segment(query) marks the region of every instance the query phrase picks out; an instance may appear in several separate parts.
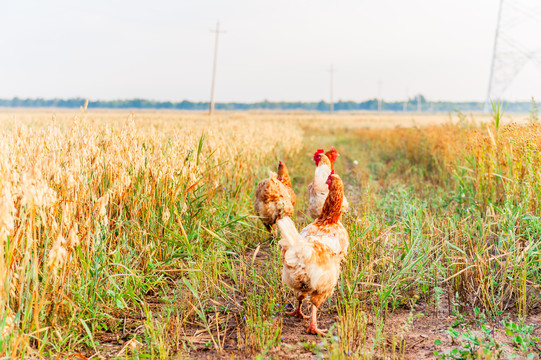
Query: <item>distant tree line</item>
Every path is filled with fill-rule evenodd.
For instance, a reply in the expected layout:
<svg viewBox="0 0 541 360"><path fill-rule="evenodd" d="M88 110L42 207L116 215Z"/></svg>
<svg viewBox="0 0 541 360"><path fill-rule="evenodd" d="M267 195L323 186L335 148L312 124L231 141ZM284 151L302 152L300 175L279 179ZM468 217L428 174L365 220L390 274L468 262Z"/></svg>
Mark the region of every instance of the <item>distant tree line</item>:
<svg viewBox="0 0 541 360"><path fill-rule="evenodd" d="M382 110L400 112L406 110L415 113L420 108L422 112L477 111L484 111L484 102L464 102L428 101L420 94L418 103L417 97L409 99L406 103L404 101L382 102ZM185 100L180 102L160 101L141 99L125 99L127 100L89 101L89 108L100 108L123 109L131 108L144 109L170 109L203 111L209 108L209 102L194 102ZM284 110L329 111L329 103L324 101L314 102L276 102L265 100L260 102L250 103L231 102L225 103L216 103L215 108L219 110ZM44 107L77 108L84 104L85 99L81 98L61 99L45 99L41 98L25 99L16 97L11 99L0 99L0 107ZM354 111L363 110L374 111L378 110L378 99L373 99L362 102L348 101L339 101L334 103L334 111ZM506 112L528 112L531 108L531 102L511 102L506 104Z"/></svg>

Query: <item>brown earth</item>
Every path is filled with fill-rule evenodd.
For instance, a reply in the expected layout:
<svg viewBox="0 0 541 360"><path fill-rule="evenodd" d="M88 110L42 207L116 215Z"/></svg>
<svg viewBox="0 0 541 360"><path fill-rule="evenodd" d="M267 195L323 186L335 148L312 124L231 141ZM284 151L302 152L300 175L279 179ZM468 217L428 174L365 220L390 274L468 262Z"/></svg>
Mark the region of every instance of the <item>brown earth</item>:
<svg viewBox="0 0 541 360"><path fill-rule="evenodd" d="M505 318L518 322L517 318L511 311L488 321L473 315L472 309L464 308L460 316L451 315L448 302L443 300L437 313L433 309L434 305L421 302L412 309L401 308L389 313L385 322L383 333L386 337L385 351L389 353L394 345L397 352L403 351L405 360L436 358L434 351L448 354L452 349L461 347L460 341L454 341L446 331L452 327L462 334L468 330L478 336L482 335L481 324L491 329L491 334L497 343L502 344L503 358L509 358L513 352L518 352L512 345L511 337L506 335L500 320ZM324 344L324 339L316 335L306 334L309 320L294 318L282 314L282 326L281 343L265 353L264 358L289 359L318 359L316 349L325 354L330 344ZM228 321L222 354L208 346L211 337L203 330L195 326L187 328L185 339L189 342L191 350L187 357L191 359L253 359L257 354L240 350L237 338L239 325L235 316ZM109 359L126 355L131 346L138 347L143 345L131 339L136 335L143 335L144 317L126 319L123 330L115 333L101 333L94 338L100 343L99 357ZM325 302L319 313L318 320L321 328L335 329L338 318L335 309ZM541 306L530 311L526 324L535 324L532 336L541 337ZM369 318L364 351L369 351L376 337L376 327L373 321ZM256 256L256 265L263 263L269 258L269 246L259 250ZM391 342L392 334L400 333L399 329L405 329L402 336L403 342ZM150 298L147 301L155 311L159 311L161 303ZM536 352L534 359L541 359L541 343L532 349ZM305 300L303 310L308 314L309 302ZM184 354L172 358L186 358ZM332 343L332 333L327 340ZM434 344L438 340L442 342L438 345ZM389 355L380 358L393 358ZM441 299L448 299L444 294ZM337 295L333 295L333 303ZM411 324L406 325L409 318ZM91 357L90 351L87 356Z"/></svg>

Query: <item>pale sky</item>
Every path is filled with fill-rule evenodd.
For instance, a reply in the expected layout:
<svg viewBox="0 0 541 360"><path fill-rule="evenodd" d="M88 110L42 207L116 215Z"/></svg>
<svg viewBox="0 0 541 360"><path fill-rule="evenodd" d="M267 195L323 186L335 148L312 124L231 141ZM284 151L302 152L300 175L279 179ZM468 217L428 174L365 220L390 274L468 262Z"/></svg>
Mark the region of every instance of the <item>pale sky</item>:
<svg viewBox="0 0 541 360"><path fill-rule="evenodd" d="M397 100L420 93L430 100L482 100L486 97L499 0L410 0L340 0L330 1L308 0L194 0L188 1L156 0L152 1L100 0L87 1L67 0L0 0L0 98L23 97L83 97L95 100L138 98L177 101L209 101L214 38L210 31L219 19L226 33L220 37L216 86L216 101L252 102L267 99L271 101L316 101L329 99L329 67L332 62L336 70L334 84L334 99L361 101L378 96L378 84L381 80L381 96L387 100ZM541 100L541 67L525 66L504 95L510 100L528 100L533 96ZM529 32L520 39L533 49L541 48L540 32ZM536 14L530 10L540 0L511 0L527 7L525 13Z"/></svg>

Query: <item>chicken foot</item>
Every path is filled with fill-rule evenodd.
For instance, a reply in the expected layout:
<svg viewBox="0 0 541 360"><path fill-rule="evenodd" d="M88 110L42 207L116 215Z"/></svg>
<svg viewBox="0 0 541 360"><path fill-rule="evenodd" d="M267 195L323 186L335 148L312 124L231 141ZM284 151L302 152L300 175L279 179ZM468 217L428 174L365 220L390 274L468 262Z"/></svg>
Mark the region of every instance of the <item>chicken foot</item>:
<svg viewBox="0 0 541 360"><path fill-rule="evenodd" d="M286 312L285 314L289 316L294 316L298 318L308 319L309 317L303 314L302 309L302 302L306 296L301 294L301 295L297 297L298 302L298 306L294 311L290 312Z"/></svg>
<svg viewBox="0 0 541 360"><path fill-rule="evenodd" d="M313 305L312 306L312 311L310 324L306 331L307 331L307 333L316 335L325 336L327 335L328 329L319 329L317 325L317 310L318 310L317 306Z"/></svg>

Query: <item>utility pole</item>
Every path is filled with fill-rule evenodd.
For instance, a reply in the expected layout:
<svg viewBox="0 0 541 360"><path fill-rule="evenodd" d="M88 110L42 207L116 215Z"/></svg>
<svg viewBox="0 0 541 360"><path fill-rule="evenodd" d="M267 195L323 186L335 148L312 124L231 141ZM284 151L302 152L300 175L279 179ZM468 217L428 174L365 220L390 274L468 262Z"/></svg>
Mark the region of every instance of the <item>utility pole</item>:
<svg viewBox="0 0 541 360"><path fill-rule="evenodd" d="M382 108L381 90L382 88L382 81L380 78L378 81L378 113L381 112Z"/></svg>
<svg viewBox="0 0 541 360"><path fill-rule="evenodd" d="M333 96L333 84L334 68L332 63L330 66L330 106L330 113L333 113L334 109Z"/></svg>
<svg viewBox="0 0 541 360"><path fill-rule="evenodd" d="M212 75L211 94L209 108L209 115L213 115L212 114L214 110L214 99L215 81L217 62L218 42L220 33L225 33L225 31L220 31L220 25L218 20L215 30L210 29L210 31L215 33L216 34L215 39L215 48L214 53L213 70Z"/></svg>

